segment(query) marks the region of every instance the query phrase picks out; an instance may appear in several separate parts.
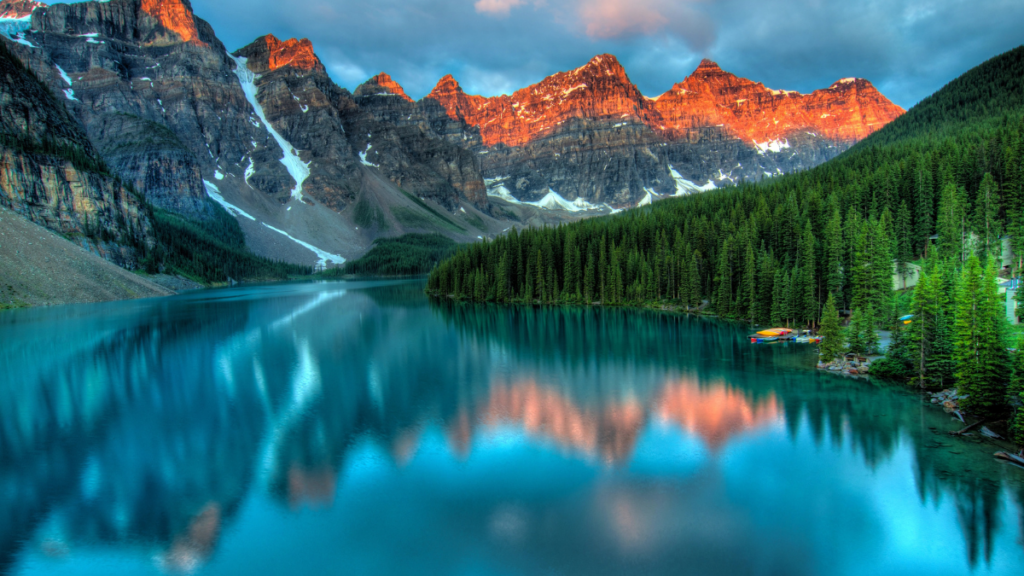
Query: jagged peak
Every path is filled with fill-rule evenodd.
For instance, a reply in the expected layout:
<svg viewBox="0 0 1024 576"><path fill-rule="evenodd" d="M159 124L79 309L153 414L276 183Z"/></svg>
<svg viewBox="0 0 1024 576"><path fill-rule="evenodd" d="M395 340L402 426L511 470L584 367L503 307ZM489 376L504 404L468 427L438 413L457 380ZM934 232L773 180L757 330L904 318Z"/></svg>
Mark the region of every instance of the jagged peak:
<svg viewBox="0 0 1024 576"><path fill-rule="evenodd" d="M399 96L410 103L414 101L407 95L401 85L394 81L392 77L385 72L381 72L367 81L366 84L374 84L385 89L387 93Z"/></svg>
<svg viewBox="0 0 1024 576"><path fill-rule="evenodd" d="M195 22L195 17L191 7L187 0L141 0L141 11L153 17L166 29L178 35L182 42L200 42L198 38L199 34Z"/></svg>
<svg viewBox="0 0 1024 576"><path fill-rule="evenodd" d="M590 59L584 66L572 70L568 74L574 75L595 76L603 75L612 76L616 76L625 79L627 75L624 68L616 57L610 54L600 54Z"/></svg>
<svg viewBox="0 0 1024 576"><path fill-rule="evenodd" d="M441 95L460 94L465 94L460 84L450 73L441 78L432 90L426 97L435 99Z"/></svg>
<svg viewBox="0 0 1024 576"><path fill-rule="evenodd" d="M391 95L398 96L403 100L410 102L414 102L404 91L404 89L387 74L382 72L370 78L365 82L358 86L354 92L355 97L382 95Z"/></svg>
<svg viewBox="0 0 1024 576"><path fill-rule="evenodd" d="M48 5L40 2L36 2L32 0L2 0L0 3L0 19L23 19L29 17L36 9L49 7Z"/></svg>
<svg viewBox="0 0 1024 576"><path fill-rule="evenodd" d="M698 71L722 71L722 68L715 62L707 58L703 58L697 68Z"/></svg>
<svg viewBox="0 0 1024 576"><path fill-rule="evenodd" d="M237 51L236 55L248 58L248 68L254 72L260 74L274 71L286 67L290 67L307 72L312 71L325 72L325 68L316 55L310 40L294 38L282 41L272 34L268 34L258 38L251 44Z"/></svg>
<svg viewBox="0 0 1024 576"><path fill-rule="evenodd" d="M864 79L852 77L841 79L833 83L830 87L830 89L853 87L858 85L862 85L868 87L873 87L870 82Z"/></svg>

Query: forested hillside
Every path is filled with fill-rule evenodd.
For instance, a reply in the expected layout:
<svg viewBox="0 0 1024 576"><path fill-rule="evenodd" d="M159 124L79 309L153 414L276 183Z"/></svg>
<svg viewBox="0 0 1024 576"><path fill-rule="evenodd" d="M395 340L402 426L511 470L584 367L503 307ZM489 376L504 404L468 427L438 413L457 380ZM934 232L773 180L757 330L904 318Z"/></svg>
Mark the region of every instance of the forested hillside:
<svg viewBox="0 0 1024 576"><path fill-rule="evenodd" d="M632 304L671 303L690 308L705 304L718 315L763 324L818 325L824 304L831 297L836 309L851 311L866 325L892 326L897 310L892 274L929 255L926 270L949 281L939 289L969 298L961 285L981 277L987 258L1001 256L1001 235L1011 235L1015 253L1024 254L1024 96L1024 50L1023 46L991 60L963 75L866 141L835 160L807 172L663 202L614 216L553 228L516 232L460 251L430 274L429 292L482 301L512 302ZM962 320L948 300L949 327ZM967 270L977 278L962 274L971 253L978 257Z"/></svg>

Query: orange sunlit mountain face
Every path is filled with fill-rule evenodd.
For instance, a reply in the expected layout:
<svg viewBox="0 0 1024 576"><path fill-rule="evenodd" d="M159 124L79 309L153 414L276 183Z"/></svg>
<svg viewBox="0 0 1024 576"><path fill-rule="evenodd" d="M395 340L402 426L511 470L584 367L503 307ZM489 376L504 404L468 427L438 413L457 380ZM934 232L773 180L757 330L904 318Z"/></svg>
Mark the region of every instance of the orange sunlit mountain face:
<svg viewBox="0 0 1024 576"><path fill-rule="evenodd" d="M199 34L196 25L194 16L190 8L180 0L142 0L141 10L157 19L163 27L179 36L182 42L199 42L198 38Z"/></svg>
<svg viewBox="0 0 1024 576"><path fill-rule="evenodd" d="M751 146L766 145L798 133L808 132L838 142L853 142L863 139L904 113L903 109L889 101L868 80L849 78L807 95L785 90L774 90L724 71L715 63L705 59L692 75L656 99L644 97L628 78L624 69L613 55L596 56L584 67L554 75L512 94L486 98L466 94L452 76L445 76L427 97L441 103L450 117L479 128L485 145L522 146L554 131L573 118L605 118L642 123L671 139L686 138L696 129L718 126Z"/></svg>

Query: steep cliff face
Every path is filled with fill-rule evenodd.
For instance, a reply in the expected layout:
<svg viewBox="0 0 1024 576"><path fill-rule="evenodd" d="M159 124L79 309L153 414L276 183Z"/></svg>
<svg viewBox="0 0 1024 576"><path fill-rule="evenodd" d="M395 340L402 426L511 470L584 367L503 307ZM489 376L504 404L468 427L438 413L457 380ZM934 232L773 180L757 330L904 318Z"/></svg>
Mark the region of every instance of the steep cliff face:
<svg viewBox="0 0 1024 576"><path fill-rule="evenodd" d="M233 71L235 65L207 23L193 16L188 3L180 0L117 0L45 7L34 11L27 45L17 46L18 55L56 94L63 94L66 103L95 142L107 141L109 114L125 114L168 128L186 148L206 179L213 180L216 174L229 175L271 195L284 195L294 186L279 160L283 153L253 112ZM153 153L144 146L121 147L117 158L108 158L113 166L141 165ZM188 176L179 189L184 193L183 207L192 199L206 196L200 181ZM157 191L140 188L140 192L157 201L168 189L156 179ZM141 181L135 170L122 174L127 180ZM142 156L131 162L125 155L136 149ZM193 173L193 167L183 166L183 173Z"/></svg>
<svg viewBox="0 0 1024 576"><path fill-rule="evenodd" d="M450 139L435 130L419 106L407 96L401 86L385 74L380 74L357 88L354 99L357 109L350 110L346 116L347 127L355 149L363 151L364 162L377 166L380 171L399 187L419 196L430 197L450 210L455 211L463 199L485 210L488 203L480 163L476 155L462 142ZM367 135L364 148L363 134Z"/></svg>
<svg viewBox="0 0 1024 576"><path fill-rule="evenodd" d="M135 190L143 190L149 202L160 208L200 220L212 219L212 205L205 193L199 163L190 150L166 127L138 117L120 113L104 114L95 120L92 131L94 141L112 170L133 186Z"/></svg>
<svg viewBox="0 0 1024 576"><path fill-rule="evenodd" d="M56 98L35 77L28 73L8 50L7 40L0 40L0 121L0 204L38 224L72 238L115 263L130 268L136 267L146 248L154 245L152 228L142 201L124 187L107 169L99 155L76 121Z"/></svg>
<svg viewBox="0 0 1024 576"><path fill-rule="evenodd" d="M304 171L309 170L302 184L301 194L340 212L351 206L362 186L362 167L375 169L398 187L418 197L428 198L454 213L463 199L487 205L485 190L476 155L435 135L420 121L407 121L415 112L415 105L396 82L383 73L359 87L353 95L333 83L308 40L288 40L283 42L272 36L266 36L235 52L239 62L253 77L256 98L267 120L295 150Z"/></svg>
<svg viewBox="0 0 1024 576"><path fill-rule="evenodd" d="M579 69L556 74L509 96L486 98L466 94L452 76L445 76L424 100L441 106L450 120L465 124L462 139L480 155L484 175L494 184L491 192L533 202L555 192L568 200L581 200L580 205L606 203L621 207L655 199L660 195L680 194L811 167L830 158L902 114L903 110L889 102L866 80L846 79L808 95L773 89L728 73L709 60L703 61L694 74L655 100L644 96L632 84L619 62L611 55L599 55Z"/></svg>

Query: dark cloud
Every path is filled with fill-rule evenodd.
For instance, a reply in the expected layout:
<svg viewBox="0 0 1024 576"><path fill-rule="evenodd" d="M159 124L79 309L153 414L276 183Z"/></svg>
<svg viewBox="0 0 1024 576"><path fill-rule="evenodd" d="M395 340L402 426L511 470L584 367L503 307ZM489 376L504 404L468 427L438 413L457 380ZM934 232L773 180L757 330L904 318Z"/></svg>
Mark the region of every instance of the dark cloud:
<svg viewBox="0 0 1024 576"><path fill-rule="evenodd" d="M310 0L300 3L271 0L191 0L197 15L211 22L229 49L236 49L269 32L281 38L309 37L336 82L351 89L378 71L388 71L415 98L425 95L442 75L452 73L469 92L491 95L511 91L558 71L576 68L598 53L615 53L644 94L658 95L685 78L705 55L718 61L725 69L774 87L808 92L849 76L867 77L895 102L907 108L974 65L1024 42L1024 3L1017 0L870 0L859 2L832 0L376 0L370 3L347 0Z"/></svg>

